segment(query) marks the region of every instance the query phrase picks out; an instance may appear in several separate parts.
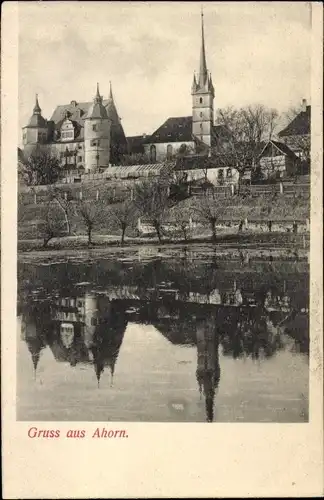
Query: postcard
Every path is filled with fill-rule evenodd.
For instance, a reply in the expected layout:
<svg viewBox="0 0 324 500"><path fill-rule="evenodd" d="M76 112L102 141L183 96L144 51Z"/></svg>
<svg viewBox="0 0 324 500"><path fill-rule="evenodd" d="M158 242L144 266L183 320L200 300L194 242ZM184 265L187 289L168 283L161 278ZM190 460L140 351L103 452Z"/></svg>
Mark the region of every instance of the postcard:
<svg viewBox="0 0 324 500"><path fill-rule="evenodd" d="M323 12L318 2L29 2L4 2L2 9L1 111L2 299L3 490L5 498L63 498L301 497L323 495L323 345L322 266Z"/></svg>

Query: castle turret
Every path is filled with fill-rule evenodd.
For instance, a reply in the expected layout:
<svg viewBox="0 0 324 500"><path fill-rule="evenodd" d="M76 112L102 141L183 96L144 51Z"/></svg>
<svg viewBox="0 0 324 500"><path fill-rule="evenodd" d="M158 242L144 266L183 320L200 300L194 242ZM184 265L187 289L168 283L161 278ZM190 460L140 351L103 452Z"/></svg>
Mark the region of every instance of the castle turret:
<svg viewBox="0 0 324 500"><path fill-rule="evenodd" d="M111 121L108 116L106 108L103 104L103 100L99 92L99 86L97 83L97 91L92 104L89 109L84 122L84 137L85 159L85 170L92 173L105 169L109 166L110 156L110 133Z"/></svg>
<svg viewBox="0 0 324 500"><path fill-rule="evenodd" d="M31 146L35 146L38 144L43 144L47 142L48 131L47 122L42 116L41 111L38 100L38 95L36 94L35 104L32 115L27 125L23 129L23 142L24 148Z"/></svg>
<svg viewBox="0 0 324 500"><path fill-rule="evenodd" d="M207 67L204 34L204 26L203 13L201 13L201 44L200 57L199 74L194 77L192 87L192 130L193 135L201 142L205 144L210 148L212 140L212 133L214 117L214 110L213 106L214 98L214 89L211 76L208 72Z"/></svg>

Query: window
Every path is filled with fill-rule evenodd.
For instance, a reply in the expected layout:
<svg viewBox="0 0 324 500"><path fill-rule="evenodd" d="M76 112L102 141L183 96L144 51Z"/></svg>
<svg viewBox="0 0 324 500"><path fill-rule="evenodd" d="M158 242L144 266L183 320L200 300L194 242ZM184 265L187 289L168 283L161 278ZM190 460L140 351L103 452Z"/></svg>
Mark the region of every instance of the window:
<svg viewBox="0 0 324 500"><path fill-rule="evenodd" d="M218 172L218 177L219 179L223 179L224 175L224 173L222 169L221 168Z"/></svg>
<svg viewBox="0 0 324 500"><path fill-rule="evenodd" d="M201 122L200 124L200 129L204 128L203 127L203 124Z"/></svg>
<svg viewBox="0 0 324 500"><path fill-rule="evenodd" d="M91 324L92 326L96 326L97 323L96 318L92 317L91 320Z"/></svg>
<svg viewBox="0 0 324 500"><path fill-rule="evenodd" d="M199 102L201 105L203 102L203 101L202 97L200 97Z"/></svg>
<svg viewBox="0 0 324 500"><path fill-rule="evenodd" d="M228 168L226 172L226 174L227 178L231 178L232 176L232 169L230 168Z"/></svg>
<svg viewBox="0 0 324 500"><path fill-rule="evenodd" d="M92 139L90 142L90 146L98 146L100 145L100 141L97 139Z"/></svg>
<svg viewBox="0 0 324 500"><path fill-rule="evenodd" d="M92 130L95 131L97 131L97 124L93 124L92 126Z"/></svg>
<svg viewBox="0 0 324 500"><path fill-rule="evenodd" d="M200 113L200 117L203 117L203 113L201 111Z"/></svg>
<svg viewBox="0 0 324 500"><path fill-rule="evenodd" d="M81 162L82 160L82 156L78 156L78 162Z"/></svg>
<svg viewBox="0 0 324 500"><path fill-rule="evenodd" d="M167 147L167 158L169 161L172 157L173 153L173 148L171 144L170 143Z"/></svg>
<svg viewBox="0 0 324 500"><path fill-rule="evenodd" d="M156 149L155 145L151 145L150 150L150 161L152 161L154 163L156 160Z"/></svg>

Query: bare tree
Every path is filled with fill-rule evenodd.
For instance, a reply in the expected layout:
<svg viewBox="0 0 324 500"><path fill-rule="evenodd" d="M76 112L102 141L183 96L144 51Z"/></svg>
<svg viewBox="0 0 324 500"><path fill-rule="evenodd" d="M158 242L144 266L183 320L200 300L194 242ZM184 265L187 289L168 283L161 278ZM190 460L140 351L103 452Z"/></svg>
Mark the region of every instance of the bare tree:
<svg viewBox="0 0 324 500"><path fill-rule="evenodd" d="M172 182L172 178L171 173L168 171L163 173L157 178L151 181L146 181L135 186L134 198L134 202L140 214L147 217L151 220L157 234L160 244L162 241L162 224L167 210L171 204L169 197L170 186Z"/></svg>
<svg viewBox="0 0 324 500"><path fill-rule="evenodd" d="M183 237L186 242L190 235L190 223L193 213L193 209L191 206L187 207L184 207L179 204L172 208L170 213L170 217L173 222L175 226L179 228Z"/></svg>
<svg viewBox="0 0 324 500"><path fill-rule="evenodd" d="M125 233L127 228L134 223L137 217L137 208L133 200L128 199L121 203L115 204L108 209L108 213L110 218L116 223L121 230L121 245L124 245L125 237Z"/></svg>
<svg viewBox="0 0 324 500"><path fill-rule="evenodd" d="M53 186L49 188L48 193L49 198L51 201L55 201L60 208L64 216L67 231L67 235L71 235L71 217L73 216L75 209L74 202L75 202L74 198L70 189L63 189L57 186Z"/></svg>
<svg viewBox="0 0 324 500"><path fill-rule="evenodd" d="M77 212L82 219L86 227L87 234L88 240L88 244L90 247L93 243L92 238L92 233L95 227L101 224L105 220L106 216L106 207L101 200L94 201L86 200L79 200L77 206Z"/></svg>
<svg viewBox="0 0 324 500"><path fill-rule="evenodd" d="M17 223L20 224L25 220L26 216L26 212L23 193L19 193L18 191L17 206Z"/></svg>
<svg viewBox="0 0 324 500"><path fill-rule="evenodd" d="M245 172L256 167L263 143L269 141L273 136L277 122L278 114L276 110L266 108L261 105L256 105L238 109L231 107L219 110L217 119L217 123L223 127L223 137L212 150L212 154L217 157L221 166L235 167L239 174L239 182L240 184Z"/></svg>
<svg viewBox="0 0 324 500"><path fill-rule="evenodd" d="M60 215L51 202L47 202L43 209L43 220L40 226L40 229L43 241L43 248L47 248L48 244L53 238L61 236L62 232L64 229L62 219Z"/></svg>
<svg viewBox="0 0 324 500"><path fill-rule="evenodd" d="M195 208L195 212L201 220L206 222L210 226L212 234L212 240L215 244L217 233L216 228L216 224L224 215L228 202L226 198L217 197L216 193L212 192L211 194L205 194L198 198L199 203Z"/></svg>

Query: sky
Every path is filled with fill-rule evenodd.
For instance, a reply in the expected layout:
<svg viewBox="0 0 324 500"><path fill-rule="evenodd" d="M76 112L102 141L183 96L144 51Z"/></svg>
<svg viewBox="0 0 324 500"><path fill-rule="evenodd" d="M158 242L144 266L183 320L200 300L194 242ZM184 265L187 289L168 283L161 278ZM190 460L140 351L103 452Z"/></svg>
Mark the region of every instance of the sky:
<svg viewBox="0 0 324 500"><path fill-rule="evenodd" d="M43 116L49 120L57 104L66 104L73 100L78 102L91 101L95 94L97 81L100 86L100 93L107 99L111 80L115 101L126 135L150 134L170 116L187 116L191 114L191 87L194 71L198 71L201 39L201 6L204 11L205 36L207 65L212 74L215 91L214 109L230 106L238 107L259 103L275 108L280 112L299 105L303 97L310 101L311 47L311 8L308 2L161 2L28 2L19 2L19 127L25 126L31 115L37 92Z"/></svg>

